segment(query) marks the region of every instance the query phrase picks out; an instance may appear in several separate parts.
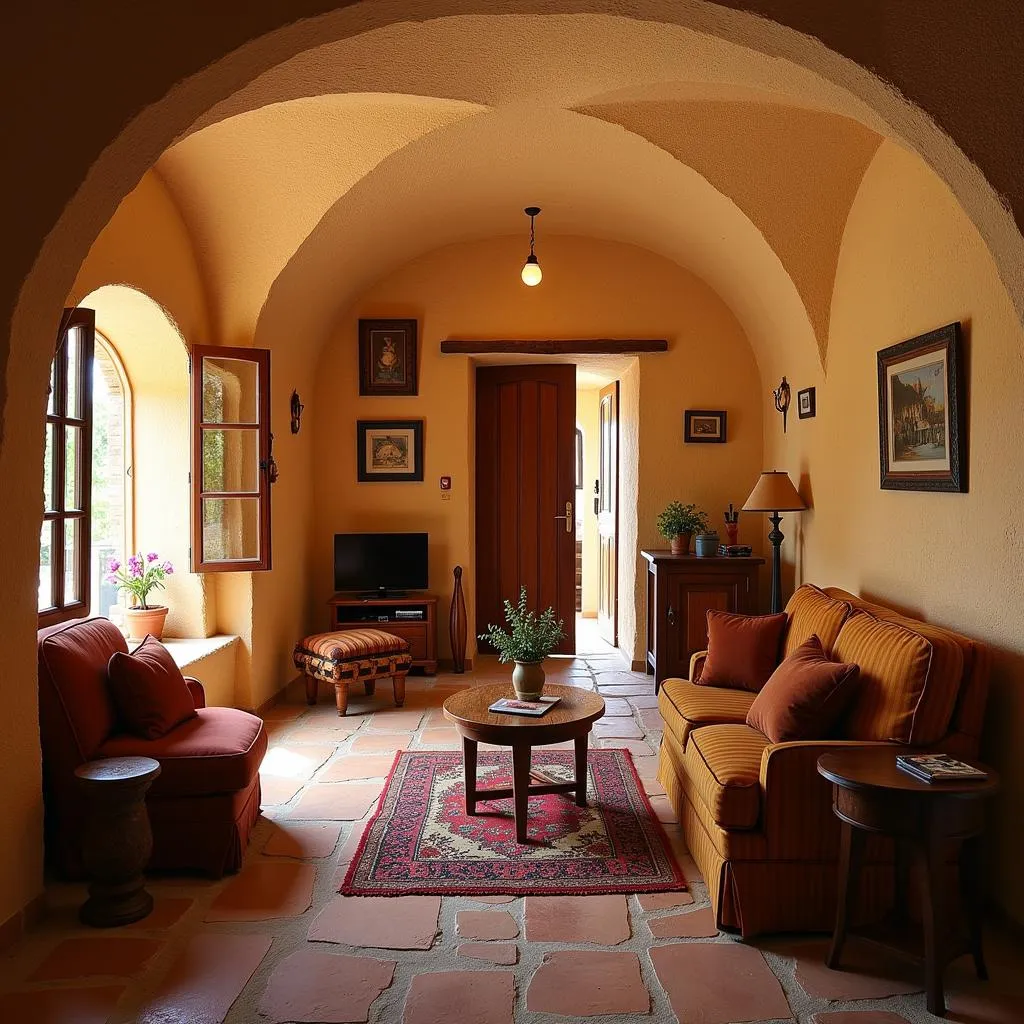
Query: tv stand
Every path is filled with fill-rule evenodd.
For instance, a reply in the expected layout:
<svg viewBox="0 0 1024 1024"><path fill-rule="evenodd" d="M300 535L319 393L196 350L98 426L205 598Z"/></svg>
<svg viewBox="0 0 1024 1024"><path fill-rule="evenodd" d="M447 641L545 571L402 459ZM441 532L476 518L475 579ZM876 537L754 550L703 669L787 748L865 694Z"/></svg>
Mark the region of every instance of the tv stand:
<svg viewBox="0 0 1024 1024"><path fill-rule="evenodd" d="M427 674L436 674L438 662L437 653L437 597L427 594L398 596L393 593L389 596L337 593L328 602L331 609L331 631L364 628L378 628L409 641L413 668L420 668Z"/></svg>

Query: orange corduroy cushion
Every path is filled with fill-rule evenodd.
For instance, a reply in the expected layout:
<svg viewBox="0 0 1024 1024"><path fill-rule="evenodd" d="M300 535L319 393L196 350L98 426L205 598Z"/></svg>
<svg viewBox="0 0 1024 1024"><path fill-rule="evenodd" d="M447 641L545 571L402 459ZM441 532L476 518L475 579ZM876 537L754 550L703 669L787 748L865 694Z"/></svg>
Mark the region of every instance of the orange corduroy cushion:
<svg viewBox="0 0 1024 1024"><path fill-rule="evenodd" d="M783 658L787 657L800 647L810 636L817 635L825 654L831 656L836 639L844 622L852 612L852 606L849 602L830 596L811 584L803 584L793 594L785 608L788 618L787 628L783 648Z"/></svg>
<svg viewBox="0 0 1024 1024"><path fill-rule="evenodd" d="M827 657L818 635L812 635L781 663L755 698L746 716L746 724L760 731L773 743L828 738L847 709L855 692L859 671L857 664L833 661Z"/></svg>
<svg viewBox="0 0 1024 1024"><path fill-rule="evenodd" d="M698 684L704 686L715 686L747 690L753 692L759 691L779 663L782 634L787 620L785 613L760 616L739 615L710 609L707 613L708 653Z"/></svg>
<svg viewBox="0 0 1024 1024"><path fill-rule="evenodd" d="M838 660L857 664L860 669L860 680L853 704L845 723L844 735L857 740L912 742L914 718L925 692L932 661L932 645L925 637L894 623L882 621L865 612L855 612L845 623L836 642L834 655Z"/></svg>

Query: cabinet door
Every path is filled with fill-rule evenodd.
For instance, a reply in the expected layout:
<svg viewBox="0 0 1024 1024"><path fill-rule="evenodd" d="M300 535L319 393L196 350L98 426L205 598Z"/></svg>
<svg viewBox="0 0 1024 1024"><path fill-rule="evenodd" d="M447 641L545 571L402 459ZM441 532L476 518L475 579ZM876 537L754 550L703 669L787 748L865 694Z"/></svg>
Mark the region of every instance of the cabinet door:
<svg viewBox="0 0 1024 1024"><path fill-rule="evenodd" d="M702 573L698 574L672 574L670 578L666 615L669 637L669 664L663 676L678 675L687 678L690 656L707 648L706 616L709 610L734 612L745 606L746 592L748 581L746 574L728 573Z"/></svg>

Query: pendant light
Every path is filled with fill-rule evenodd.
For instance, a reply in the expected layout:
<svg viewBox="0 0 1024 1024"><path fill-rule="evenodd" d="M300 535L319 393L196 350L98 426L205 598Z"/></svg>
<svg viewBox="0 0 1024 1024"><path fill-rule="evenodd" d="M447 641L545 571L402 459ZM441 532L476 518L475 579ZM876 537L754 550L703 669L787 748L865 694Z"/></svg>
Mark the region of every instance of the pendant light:
<svg viewBox="0 0 1024 1024"><path fill-rule="evenodd" d="M543 275L535 253L535 238L534 219L541 211L539 207L532 206L525 208L524 212L530 219L530 252L522 269L521 277L525 285L532 287L540 283Z"/></svg>

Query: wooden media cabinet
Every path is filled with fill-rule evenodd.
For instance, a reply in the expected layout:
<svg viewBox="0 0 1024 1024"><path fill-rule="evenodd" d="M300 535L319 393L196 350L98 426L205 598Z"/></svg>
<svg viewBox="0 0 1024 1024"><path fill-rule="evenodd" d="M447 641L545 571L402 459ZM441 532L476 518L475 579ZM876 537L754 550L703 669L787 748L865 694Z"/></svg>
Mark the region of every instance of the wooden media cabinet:
<svg viewBox="0 0 1024 1024"><path fill-rule="evenodd" d="M362 628L378 628L406 640L409 644L413 667L422 669L426 674L436 674L438 664L437 649L437 597L425 593L413 596L380 598L338 593L328 601L331 611L331 631L338 631ZM421 612L422 618L407 618L399 615L400 612Z"/></svg>

